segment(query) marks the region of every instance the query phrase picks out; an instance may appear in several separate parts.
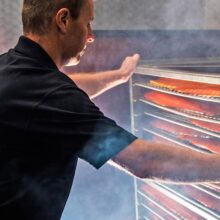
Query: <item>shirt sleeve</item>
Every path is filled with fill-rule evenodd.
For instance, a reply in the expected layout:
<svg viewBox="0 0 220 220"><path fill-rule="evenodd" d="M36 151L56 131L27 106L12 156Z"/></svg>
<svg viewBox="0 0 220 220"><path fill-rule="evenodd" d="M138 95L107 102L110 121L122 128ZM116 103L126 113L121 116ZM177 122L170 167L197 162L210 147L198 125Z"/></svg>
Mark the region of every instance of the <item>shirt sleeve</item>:
<svg viewBox="0 0 220 220"><path fill-rule="evenodd" d="M79 157L85 160L91 164L96 168L100 168L103 164L116 155L137 138L136 137L119 126L112 120L105 116L93 102L89 98L87 94L77 87L65 86L66 87L59 88L43 99L34 109L29 126L30 131L37 133L47 139L51 137L59 142L65 147L62 149L75 154Z"/></svg>

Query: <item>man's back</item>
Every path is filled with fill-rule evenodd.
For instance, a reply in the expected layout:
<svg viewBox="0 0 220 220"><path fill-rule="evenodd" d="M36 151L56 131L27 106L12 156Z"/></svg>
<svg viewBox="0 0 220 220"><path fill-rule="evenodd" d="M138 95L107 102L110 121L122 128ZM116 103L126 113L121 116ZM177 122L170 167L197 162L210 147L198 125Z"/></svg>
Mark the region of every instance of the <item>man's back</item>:
<svg viewBox="0 0 220 220"><path fill-rule="evenodd" d="M31 56L27 52L22 53L22 48L12 50L0 57L0 98L1 102L0 111L0 129L1 133L0 148L0 219L59 219L70 189L72 182L77 159L74 154L62 149L63 145L55 136L51 138L48 132L42 128L41 132L36 132L35 127L33 130L31 125L33 118L37 118L36 109L43 99L53 90L61 86L69 83L67 79L58 71L50 59L47 60L46 54L39 54L42 52L38 47L29 49L36 53ZM47 64L47 68L42 64L41 59ZM43 56L38 61L38 57ZM58 75L59 81L56 75Z"/></svg>

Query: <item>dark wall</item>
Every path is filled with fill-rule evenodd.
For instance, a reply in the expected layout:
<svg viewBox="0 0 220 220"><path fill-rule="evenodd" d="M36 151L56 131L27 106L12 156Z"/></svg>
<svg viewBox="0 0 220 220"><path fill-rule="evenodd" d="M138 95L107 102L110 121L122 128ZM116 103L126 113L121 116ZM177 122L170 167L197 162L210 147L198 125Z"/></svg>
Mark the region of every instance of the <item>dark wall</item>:
<svg viewBox="0 0 220 220"><path fill-rule="evenodd" d="M220 36L220 31L140 31L136 32L132 31L95 31L96 41L89 47L87 53L82 59L80 65L76 68L68 68L67 71L98 71L117 68L119 67L125 56L140 52L142 59L162 59L177 58L220 57L220 46L219 42ZM109 166L104 166L98 173L90 166L84 163L80 163L78 167L73 189L67 206L64 213L63 220L71 219L74 215L80 220L88 219L93 220L103 219L108 220L135 219L134 211L135 205L133 179L127 175ZM114 119L125 128L130 129L130 110L129 89L128 84L124 84L110 90L101 95L94 100L104 113Z"/></svg>
<svg viewBox="0 0 220 220"><path fill-rule="evenodd" d="M68 68L67 71L98 71L118 68L125 57L134 53L139 53L142 60L181 58L195 58L216 57L220 57L220 31L204 31L193 30L189 31L95 31L95 42L88 47L87 54L82 59L81 63L76 69ZM106 114L114 119L125 128L129 129L130 121L129 92L128 83L117 87L103 94L95 99L94 100Z"/></svg>

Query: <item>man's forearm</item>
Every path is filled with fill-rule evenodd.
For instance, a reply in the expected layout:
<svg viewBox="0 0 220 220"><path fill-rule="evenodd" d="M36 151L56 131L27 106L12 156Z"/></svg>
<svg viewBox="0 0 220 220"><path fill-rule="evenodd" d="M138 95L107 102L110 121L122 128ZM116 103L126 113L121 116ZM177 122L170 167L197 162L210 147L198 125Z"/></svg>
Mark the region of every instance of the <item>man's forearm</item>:
<svg viewBox="0 0 220 220"><path fill-rule="evenodd" d="M130 172L137 176L141 178L145 178L156 179L175 182L202 182L211 181L215 182L220 181L220 155L214 154L210 155L197 152L186 148L169 146L145 141L139 139L135 141L124 150L115 157L114 161L130 170Z"/></svg>
<svg viewBox="0 0 220 220"><path fill-rule="evenodd" d="M89 98L93 98L110 89L116 86L125 82L125 80L121 77L120 72L119 70L110 70L112 71L107 71L96 73L81 73L69 74L68 76L83 90L91 97Z"/></svg>
<svg viewBox="0 0 220 220"><path fill-rule="evenodd" d="M140 58L139 54L134 54L136 55L126 57L119 68L118 69L101 72L93 73L76 73L68 74L69 77L82 89L91 97L89 98L93 98L102 93L120 84L127 82L132 75Z"/></svg>

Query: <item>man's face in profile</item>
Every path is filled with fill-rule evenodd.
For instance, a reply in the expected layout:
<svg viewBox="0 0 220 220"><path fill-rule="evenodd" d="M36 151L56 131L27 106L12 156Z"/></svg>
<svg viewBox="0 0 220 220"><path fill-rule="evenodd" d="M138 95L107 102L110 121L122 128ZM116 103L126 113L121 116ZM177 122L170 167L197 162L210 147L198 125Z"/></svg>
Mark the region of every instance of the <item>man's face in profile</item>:
<svg viewBox="0 0 220 220"><path fill-rule="evenodd" d="M82 7L80 14L77 20L72 20L71 27L71 29L68 34L68 41L69 47L69 51L72 51L73 54L71 54L68 62L65 66L77 65L80 61L81 58L84 54L88 43L94 42L93 41L93 35L91 27L91 20L92 22L94 16L93 11L93 0L85 0Z"/></svg>

